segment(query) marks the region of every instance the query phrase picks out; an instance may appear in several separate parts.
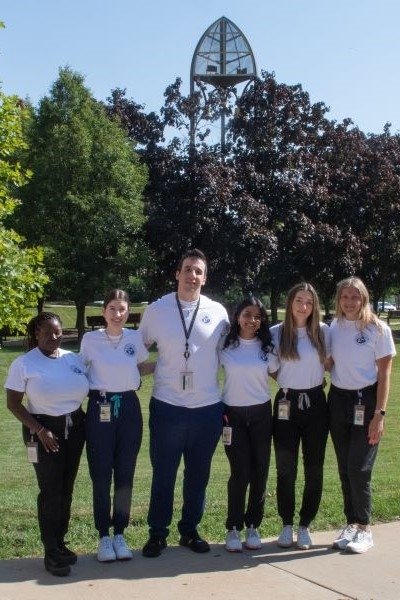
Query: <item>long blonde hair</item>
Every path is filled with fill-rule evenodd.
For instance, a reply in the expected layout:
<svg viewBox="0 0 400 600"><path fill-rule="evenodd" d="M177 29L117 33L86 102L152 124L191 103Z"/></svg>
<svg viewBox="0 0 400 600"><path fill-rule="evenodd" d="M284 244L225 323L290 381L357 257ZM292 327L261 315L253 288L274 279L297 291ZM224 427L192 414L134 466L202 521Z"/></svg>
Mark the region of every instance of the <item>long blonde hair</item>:
<svg viewBox="0 0 400 600"><path fill-rule="evenodd" d="M307 334L312 345L316 348L321 362L323 363L326 357L326 349L324 336L320 326L320 308L319 299L316 291L311 284L304 282L294 286L289 290L286 302L286 312L285 319L281 326L281 333L279 345L279 351L280 357L286 360L299 360L300 357L297 349L298 341L297 327L294 320L292 309L294 299L297 293L301 291L309 292L312 296L313 300L313 310L307 320L306 325Z"/></svg>
<svg viewBox="0 0 400 600"><path fill-rule="evenodd" d="M362 280L357 277L349 277L337 283L336 302L336 316L339 321L344 319L345 315L340 305L340 300L342 292L345 288L354 287L359 291L362 303L357 320L360 321L359 327L361 331L370 324L374 324L382 332L382 326L380 321L376 315L371 310L368 290Z"/></svg>

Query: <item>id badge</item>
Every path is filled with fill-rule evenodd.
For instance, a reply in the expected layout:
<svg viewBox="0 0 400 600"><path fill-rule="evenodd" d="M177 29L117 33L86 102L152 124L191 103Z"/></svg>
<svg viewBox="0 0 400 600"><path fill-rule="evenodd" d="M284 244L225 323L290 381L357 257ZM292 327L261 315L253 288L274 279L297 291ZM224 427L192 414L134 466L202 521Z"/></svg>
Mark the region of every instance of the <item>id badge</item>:
<svg viewBox="0 0 400 600"><path fill-rule="evenodd" d="M38 443L36 442L27 442L26 446L27 450L27 459L29 463L37 463L39 462L38 453Z"/></svg>
<svg viewBox="0 0 400 600"><path fill-rule="evenodd" d="M364 425L365 407L365 406L361 404L358 404L354 406L354 425L364 426L362 425Z"/></svg>
<svg viewBox="0 0 400 600"><path fill-rule="evenodd" d="M287 399L282 399L278 401L278 420L289 420L290 418L290 403Z"/></svg>
<svg viewBox="0 0 400 600"><path fill-rule="evenodd" d="M181 390L184 391L193 391L193 372L188 371L184 371L180 373L181 386Z"/></svg>
<svg viewBox="0 0 400 600"><path fill-rule="evenodd" d="M110 422L111 420L111 404L106 402L104 403L99 404L100 410L100 422Z"/></svg>
<svg viewBox="0 0 400 600"><path fill-rule="evenodd" d="M230 446L232 442L232 427L230 426L224 426L222 432L222 443L225 445Z"/></svg>

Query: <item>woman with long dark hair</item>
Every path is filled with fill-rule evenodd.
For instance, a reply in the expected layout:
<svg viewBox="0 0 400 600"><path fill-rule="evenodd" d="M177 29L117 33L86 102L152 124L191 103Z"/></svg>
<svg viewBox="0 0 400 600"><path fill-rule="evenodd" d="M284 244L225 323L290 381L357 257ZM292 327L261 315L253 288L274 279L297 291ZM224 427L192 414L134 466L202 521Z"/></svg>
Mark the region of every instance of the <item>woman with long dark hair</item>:
<svg viewBox="0 0 400 600"><path fill-rule="evenodd" d="M324 458L328 432L328 416L326 398L323 387L325 367L325 363L329 349L329 327L320 322L320 309L318 295L310 283L300 283L291 288L287 297L285 318L282 323L271 328L271 333L279 356L280 366L277 377L279 387L274 406L274 430L273 434L277 472L277 504L283 527L278 539L278 546L289 547L293 545L293 530L295 507L295 488L300 442L302 446L304 469L304 486L296 544L298 549L308 549L312 543L308 527L317 513L322 495Z"/></svg>
<svg viewBox="0 0 400 600"><path fill-rule="evenodd" d="M54 313L42 312L31 320L27 326L28 352L14 360L10 367L5 384L7 391L7 406L23 425L23 436L28 452L28 460L33 463L40 491L37 502L39 526L45 553L44 558L45 569L54 575L65 576L70 572L70 565L76 563L78 557L65 544L70 517L73 488L84 443L84 414L80 406L88 391L88 384L83 363L78 355L61 349L62 327L60 317ZM27 398L27 407L21 403L25 394Z"/></svg>
<svg viewBox="0 0 400 600"><path fill-rule="evenodd" d="M225 423L224 436L225 449L230 465L230 477L228 483L228 513L226 523L226 550L234 552L242 551L241 531L245 525L246 529L244 544L248 549L260 549L261 542L258 530L263 517L266 485L269 469L272 431L272 412L268 378L269 373L277 370L278 364L272 352L272 345L266 310L260 300L254 297L244 299L237 307L232 318L231 326L220 355L220 361L224 369L225 378L223 396L225 407L224 419ZM247 507L245 506L247 489L248 493Z"/></svg>

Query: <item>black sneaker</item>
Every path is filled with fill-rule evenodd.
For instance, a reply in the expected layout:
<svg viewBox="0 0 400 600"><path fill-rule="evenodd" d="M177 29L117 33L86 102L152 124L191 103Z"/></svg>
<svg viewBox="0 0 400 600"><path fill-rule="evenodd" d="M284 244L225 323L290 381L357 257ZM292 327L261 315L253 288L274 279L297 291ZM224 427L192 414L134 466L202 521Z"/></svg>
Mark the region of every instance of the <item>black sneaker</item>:
<svg viewBox="0 0 400 600"><path fill-rule="evenodd" d="M70 566L67 558L61 555L57 549L52 550L46 550L44 558L44 565L46 570L52 574L56 576L67 576L70 572Z"/></svg>
<svg viewBox="0 0 400 600"><path fill-rule="evenodd" d="M167 542L165 537L151 536L144 546L142 550L142 555L145 557L151 558L160 556L162 550L167 547Z"/></svg>
<svg viewBox="0 0 400 600"><path fill-rule="evenodd" d="M207 541L201 538L197 531L194 531L192 535L182 535L178 543L182 546L190 548L193 552L200 553L205 553L210 551L210 547Z"/></svg>
<svg viewBox="0 0 400 600"><path fill-rule="evenodd" d="M68 560L68 565L72 565L76 564L77 561L77 557L76 553L69 549L66 545L64 541L62 541L57 543L57 549L60 555Z"/></svg>

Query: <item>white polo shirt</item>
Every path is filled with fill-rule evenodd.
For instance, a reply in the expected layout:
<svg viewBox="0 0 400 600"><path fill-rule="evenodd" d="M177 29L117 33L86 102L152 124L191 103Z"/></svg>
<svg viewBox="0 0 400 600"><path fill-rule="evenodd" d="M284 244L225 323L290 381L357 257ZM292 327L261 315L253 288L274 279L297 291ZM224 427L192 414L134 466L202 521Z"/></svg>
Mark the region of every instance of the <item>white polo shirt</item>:
<svg viewBox="0 0 400 600"><path fill-rule="evenodd" d="M325 371L324 365L322 364L317 350L313 345L310 340L305 327L297 328L298 339L297 350L300 358L296 360L289 360L280 358L280 367L278 372L277 381L281 388L291 388L297 390L304 390L313 388L322 385ZM271 327L271 333L276 352L279 354L280 337L282 330L282 323ZM330 331L328 326L321 322L320 326L324 336L327 353L328 357L330 354Z"/></svg>
<svg viewBox="0 0 400 600"><path fill-rule="evenodd" d="M176 299L175 293L170 293L148 306L141 319L140 328L144 342L148 346L155 342L158 349L158 358L154 376L153 397L172 405L194 408L210 405L220 401L220 394L217 380L218 362L217 347L229 324L227 312L221 304L201 295L199 309L188 341L190 356L186 364L184 356L186 340ZM186 328L189 328L197 302L181 302ZM181 382L184 370L192 372L193 385L192 390L183 390Z"/></svg>
<svg viewBox="0 0 400 600"><path fill-rule="evenodd" d="M220 356L220 363L224 367L225 379L222 398L224 403L230 406L248 406L262 404L270 400L271 396L268 383L268 374L277 371L279 364L277 357L271 353L263 353L261 346L261 341L257 338L250 340L239 338L239 345L235 347L231 345L221 351Z"/></svg>
<svg viewBox="0 0 400 600"><path fill-rule="evenodd" d="M376 360L388 356L394 357L396 353L391 331L385 322L381 322L382 328L381 333L375 324L369 324L365 329L360 330L360 322L343 319L334 319L330 327L331 339L331 352L334 363L331 374L332 383L339 388L353 390L361 389L377 382L377 369Z"/></svg>
<svg viewBox="0 0 400 600"><path fill-rule="evenodd" d="M85 374L85 366L81 358L76 353L60 349L58 358L50 358L44 355L37 347L12 361L4 387L8 389L26 393L27 399L27 411L33 414L44 414L52 416L60 416L73 412L78 409L88 392L89 387L87 378Z"/></svg>
<svg viewBox="0 0 400 600"><path fill-rule="evenodd" d="M141 333L135 330L123 328L121 339L115 348L103 328L95 331L86 333L82 339L80 353L88 369L88 374L90 389L103 390L109 392L121 392L138 389L140 385L140 374L137 365L148 358L148 351L144 345Z"/></svg>

